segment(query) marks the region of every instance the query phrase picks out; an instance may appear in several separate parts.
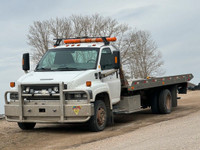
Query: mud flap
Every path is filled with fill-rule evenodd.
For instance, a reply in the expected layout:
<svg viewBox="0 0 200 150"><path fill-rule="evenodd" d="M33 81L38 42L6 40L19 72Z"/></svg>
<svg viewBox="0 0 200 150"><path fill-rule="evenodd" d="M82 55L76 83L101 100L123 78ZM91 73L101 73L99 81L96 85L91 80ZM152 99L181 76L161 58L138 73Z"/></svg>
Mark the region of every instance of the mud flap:
<svg viewBox="0 0 200 150"><path fill-rule="evenodd" d="M109 109L107 117L108 116L107 121L108 119L108 121L107 125L110 126L114 125L114 116L113 111Z"/></svg>

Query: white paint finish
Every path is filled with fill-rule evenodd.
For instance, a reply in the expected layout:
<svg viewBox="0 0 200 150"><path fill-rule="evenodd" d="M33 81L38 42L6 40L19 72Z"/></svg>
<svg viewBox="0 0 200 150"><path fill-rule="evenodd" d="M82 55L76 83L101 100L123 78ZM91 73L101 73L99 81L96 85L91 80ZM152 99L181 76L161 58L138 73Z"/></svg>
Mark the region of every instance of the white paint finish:
<svg viewBox="0 0 200 150"><path fill-rule="evenodd" d="M114 73L105 78L101 79L95 77L95 73L100 73L106 72L111 70L101 71L100 67L101 51L104 48L110 48L112 52L114 50L116 49L111 46L105 46L104 47L102 43L95 43L97 44L93 47L97 47L100 48L99 56L97 64L97 69L80 71L33 71L26 74L19 78L17 82L18 86L20 84L48 84L59 83L63 82L68 85L67 86L69 90L91 90L93 94L93 99L90 101L95 101L95 98L97 94L104 92L108 93L110 99L111 107L112 109L112 104L114 104L120 101L121 84L119 74L117 78L116 72ZM87 47L91 47L91 43L81 43L79 47L76 43L73 47L74 48ZM92 86L91 87L87 87L86 85L86 81L90 81L92 82ZM59 46L55 48L58 49L66 49L66 46Z"/></svg>
<svg viewBox="0 0 200 150"><path fill-rule="evenodd" d="M113 75L107 76L107 77L102 79L103 82L107 84L108 84L110 95L110 96L112 100L112 102L110 103L115 104L120 101L121 88L121 84L119 74L117 79L116 71L115 73L111 74ZM111 70L106 70L109 71ZM102 71L105 72L107 71Z"/></svg>
<svg viewBox="0 0 200 150"><path fill-rule="evenodd" d="M42 83L50 83L61 82L65 82L67 83L71 81L82 73L84 72L82 71L58 71L60 72L55 71L43 72L45 71L39 72L33 72L35 71L31 72L22 76L18 81L18 83L24 84L33 83L31 84Z"/></svg>

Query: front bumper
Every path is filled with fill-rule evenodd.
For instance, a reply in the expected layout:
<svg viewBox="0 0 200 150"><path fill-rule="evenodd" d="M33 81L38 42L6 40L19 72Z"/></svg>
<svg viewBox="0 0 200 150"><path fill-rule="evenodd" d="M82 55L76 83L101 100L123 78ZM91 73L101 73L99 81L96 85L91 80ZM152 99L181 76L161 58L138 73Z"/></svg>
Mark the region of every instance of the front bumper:
<svg viewBox="0 0 200 150"><path fill-rule="evenodd" d="M73 92L70 90L65 90L64 88L64 84L60 82L59 86L60 90L59 95L60 99L58 100L28 100L28 101L23 97L28 95L22 94L22 92L18 92L19 98L19 100L9 102L7 98L7 95L14 91L7 91L5 94L5 116L7 121L22 122L28 122L55 123L72 123L85 122L89 120L92 115L94 115L94 107L93 103L90 103L90 96L88 92L89 91L81 90L75 90L75 92L80 91L84 92L87 94L88 98L87 100L72 100L74 101L69 100L65 101L65 93L68 92ZM21 87L20 84L18 87L18 91L21 91Z"/></svg>

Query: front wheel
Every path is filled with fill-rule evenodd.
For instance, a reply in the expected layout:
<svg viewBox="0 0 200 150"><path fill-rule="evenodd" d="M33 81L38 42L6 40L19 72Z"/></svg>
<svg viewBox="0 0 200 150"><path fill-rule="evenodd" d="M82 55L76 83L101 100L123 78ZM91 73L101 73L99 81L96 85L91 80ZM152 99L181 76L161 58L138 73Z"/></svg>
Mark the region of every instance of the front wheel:
<svg viewBox="0 0 200 150"><path fill-rule="evenodd" d="M20 129L25 130L30 130L34 128L36 124L37 123L24 123L18 122L18 125Z"/></svg>
<svg viewBox="0 0 200 150"><path fill-rule="evenodd" d="M104 102L100 100L99 100L95 102L94 107L94 116L91 117L90 122L90 127L91 131L97 132L100 131L104 130L106 126L107 122L107 110Z"/></svg>

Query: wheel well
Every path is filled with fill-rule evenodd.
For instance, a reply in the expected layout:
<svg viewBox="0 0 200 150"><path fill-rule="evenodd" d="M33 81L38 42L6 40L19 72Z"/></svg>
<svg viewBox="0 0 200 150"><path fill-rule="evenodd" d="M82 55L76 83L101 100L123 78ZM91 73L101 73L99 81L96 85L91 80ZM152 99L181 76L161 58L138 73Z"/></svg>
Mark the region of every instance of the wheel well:
<svg viewBox="0 0 200 150"><path fill-rule="evenodd" d="M108 121L108 125L112 125L114 122L114 117L112 109L112 106L110 102L110 98L108 93L107 92L103 92L98 94L97 94L95 98L96 101L101 100L105 103L107 109L107 113L108 117L107 116Z"/></svg>
<svg viewBox="0 0 200 150"><path fill-rule="evenodd" d="M110 101L109 94L106 92L102 92L104 93L100 93L96 95L95 100L101 100L105 103L106 107L110 109L111 108L110 105Z"/></svg>

